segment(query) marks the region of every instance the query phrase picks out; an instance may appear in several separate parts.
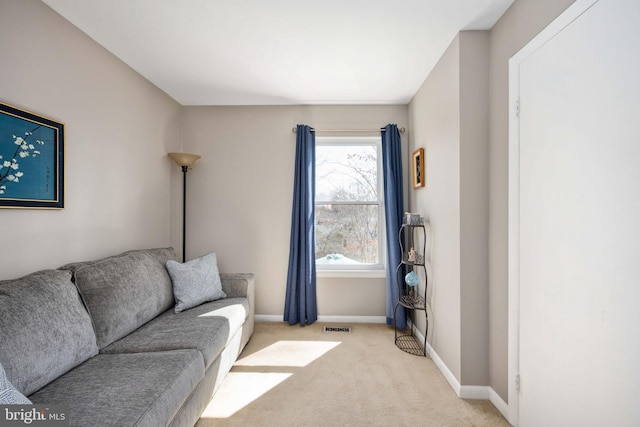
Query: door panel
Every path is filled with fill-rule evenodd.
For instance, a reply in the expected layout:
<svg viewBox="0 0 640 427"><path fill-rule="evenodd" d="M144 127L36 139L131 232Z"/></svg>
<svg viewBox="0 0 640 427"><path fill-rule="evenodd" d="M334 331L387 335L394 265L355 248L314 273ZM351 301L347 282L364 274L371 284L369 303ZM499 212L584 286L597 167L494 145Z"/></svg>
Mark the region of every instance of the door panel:
<svg viewBox="0 0 640 427"><path fill-rule="evenodd" d="M609 426L640 425L640 406L636 405L640 389L640 183L640 0L601 0L520 64L520 385L520 426Z"/></svg>

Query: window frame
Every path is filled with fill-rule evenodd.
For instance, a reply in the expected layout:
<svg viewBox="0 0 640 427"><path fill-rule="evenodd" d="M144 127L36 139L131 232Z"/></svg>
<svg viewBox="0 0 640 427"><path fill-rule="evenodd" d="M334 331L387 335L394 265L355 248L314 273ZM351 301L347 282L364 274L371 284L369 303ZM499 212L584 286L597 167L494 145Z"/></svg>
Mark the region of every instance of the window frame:
<svg viewBox="0 0 640 427"><path fill-rule="evenodd" d="M374 146L376 150L377 162L377 201L345 201L319 200L314 196L314 227L317 227L317 217L315 213L317 206L329 204L338 205L378 205L378 263L361 265L344 265L316 264L316 274L321 277L386 277L386 233L384 195L384 180L382 164L382 141L381 136L364 136L324 137L316 136L316 150L321 146Z"/></svg>

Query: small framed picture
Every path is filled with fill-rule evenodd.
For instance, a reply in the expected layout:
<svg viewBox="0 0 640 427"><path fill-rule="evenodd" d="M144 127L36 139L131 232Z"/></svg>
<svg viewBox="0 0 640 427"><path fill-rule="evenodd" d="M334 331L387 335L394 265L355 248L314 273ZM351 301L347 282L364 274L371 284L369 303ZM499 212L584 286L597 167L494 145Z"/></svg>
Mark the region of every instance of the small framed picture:
<svg viewBox="0 0 640 427"><path fill-rule="evenodd" d="M45 208L60 209L64 208L64 125L47 118L39 116L12 106L0 103L0 208Z"/></svg>
<svg viewBox="0 0 640 427"><path fill-rule="evenodd" d="M413 152L412 157L412 180L414 189L420 188L425 186L424 156L424 148L419 148Z"/></svg>

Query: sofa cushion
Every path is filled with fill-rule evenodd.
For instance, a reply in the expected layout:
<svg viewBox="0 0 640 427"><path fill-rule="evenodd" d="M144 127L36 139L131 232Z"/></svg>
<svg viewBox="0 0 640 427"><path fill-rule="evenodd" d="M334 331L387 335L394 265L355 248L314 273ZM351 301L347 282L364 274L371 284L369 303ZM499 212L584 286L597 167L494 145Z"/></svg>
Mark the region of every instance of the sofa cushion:
<svg viewBox="0 0 640 427"><path fill-rule="evenodd" d="M131 354L100 354L59 378L30 397L35 404L69 404L70 409L68 417L71 426L144 426L155 427L168 424L204 376L204 368L201 356L194 350L179 350L167 352Z"/></svg>
<svg viewBox="0 0 640 427"><path fill-rule="evenodd" d="M0 360L14 386L24 394L29 395L64 373L98 353L95 336L90 319L71 280L71 273L67 271L45 270L14 280L0 281Z"/></svg>
<svg viewBox="0 0 640 427"><path fill-rule="evenodd" d="M177 259L176 256L175 251L171 246L166 248L136 249L127 251L119 254L94 260L84 261L69 263L58 269L69 270L74 273L80 268L95 264L100 263L106 260L117 258L134 253L145 253L156 259L163 265L170 259Z"/></svg>
<svg viewBox="0 0 640 427"><path fill-rule="evenodd" d="M203 304L197 307L178 313L169 310L129 335L102 349L102 353L128 353L171 350L178 349L196 349L200 351L204 360L205 368L209 367L215 358L219 355L230 340L242 326L249 314L249 303L247 299L239 297L220 300Z"/></svg>
<svg viewBox="0 0 640 427"><path fill-rule="evenodd" d="M227 297L222 288L217 262L217 258L215 253L211 253L202 257L183 263L172 260L166 261L166 267L172 280L173 292L176 303L174 311L177 313L199 305L205 302L213 301Z"/></svg>
<svg viewBox="0 0 640 427"><path fill-rule="evenodd" d="M74 272L74 280L91 316L97 337L98 346L101 348L126 335L173 306L173 300L171 280L165 268L166 258L171 256L168 249L163 256L148 250L130 252L96 261L72 264L62 267Z"/></svg>
<svg viewBox="0 0 640 427"><path fill-rule="evenodd" d="M0 405L15 404L31 404L32 402L28 399L14 387L8 379L5 370L0 363Z"/></svg>

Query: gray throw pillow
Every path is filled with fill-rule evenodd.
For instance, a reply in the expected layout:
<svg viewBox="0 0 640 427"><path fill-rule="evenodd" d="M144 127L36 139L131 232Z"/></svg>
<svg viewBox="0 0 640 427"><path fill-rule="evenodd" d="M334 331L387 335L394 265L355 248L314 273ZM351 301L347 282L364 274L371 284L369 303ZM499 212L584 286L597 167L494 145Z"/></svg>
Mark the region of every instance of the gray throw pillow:
<svg viewBox="0 0 640 427"><path fill-rule="evenodd" d="M11 404L16 404L25 405L32 404L32 402L13 386L8 379L5 370L0 363L0 404L4 405Z"/></svg>
<svg viewBox="0 0 640 427"><path fill-rule="evenodd" d="M217 258L215 253L211 253L200 258L195 259L182 264L173 260L167 260L166 265L167 269L172 280L174 297L176 301L175 312L178 313L185 310L199 305L205 302L226 298L227 296L223 290L217 265Z"/></svg>

